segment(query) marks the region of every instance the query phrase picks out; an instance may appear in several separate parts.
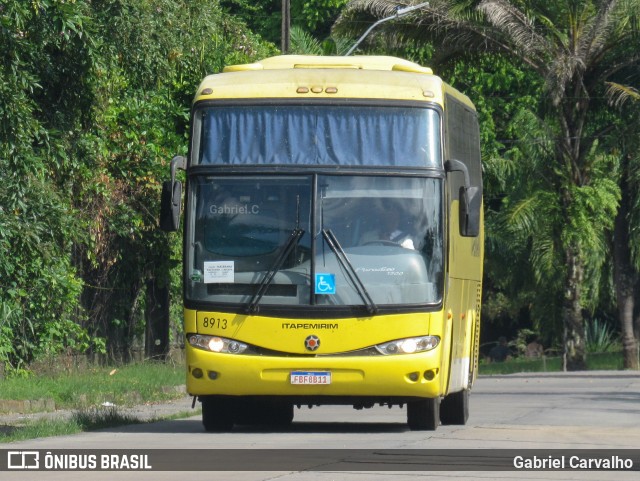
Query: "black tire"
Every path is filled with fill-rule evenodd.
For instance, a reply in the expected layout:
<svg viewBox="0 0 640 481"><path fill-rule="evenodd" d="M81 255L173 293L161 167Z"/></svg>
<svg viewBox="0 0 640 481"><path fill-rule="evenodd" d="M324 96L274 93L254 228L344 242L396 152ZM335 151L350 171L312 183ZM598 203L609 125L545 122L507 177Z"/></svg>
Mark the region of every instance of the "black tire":
<svg viewBox="0 0 640 481"><path fill-rule="evenodd" d="M292 422L294 414L294 408L292 403L269 399L249 398L240 399L236 405L236 415L235 420L236 424L245 425L287 426Z"/></svg>
<svg viewBox="0 0 640 481"><path fill-rule="evenodd" d="M200 397L202 405L202 420L205 431L210 432L228 432L232 430L234 424L235 414L234 402L229 398L213 396Z"/></svg>
<svg viewBox="0 0 640 481"><path fill-rule="evenodd" d="M465 389L461 391L447 395L442 401L440 409L440 418L443 425L465 425L468 419L469 413L469 389Z"/></svg>
<svg viewBox="0 0 640 481"><path fill-rule="evenodd" d="M235 412L235 423L238 425L255 425L263 423L264 415L262 408L259 402L253 398L246 397L248 398L240 398L237 400Z"/></svg>
<svg viewBox="0 0 640 481"><path fill-rule="evenodd" d="M291 424L293 420L294 416L294 408L293 404L285 402L273 402L270 406L268 410L271 414L270 418L267 424L274 426L287 426Z"/></svg>
<svg viewBox="0 0 640 481"><path fill-rule="evenodd" d="M440 401L438 397L434 399L423 399L415 401L411 401L407 403L407 423L410 429L416 431L435 431L440 423Z"/></svg>

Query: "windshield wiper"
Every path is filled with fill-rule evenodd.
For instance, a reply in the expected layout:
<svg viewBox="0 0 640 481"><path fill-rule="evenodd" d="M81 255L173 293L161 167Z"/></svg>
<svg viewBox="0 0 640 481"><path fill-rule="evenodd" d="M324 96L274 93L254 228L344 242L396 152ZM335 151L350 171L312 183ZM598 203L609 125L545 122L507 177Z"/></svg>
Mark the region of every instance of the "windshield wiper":
<svg viewBox="0 0 640 481"><path fill-rule="evenodd" d="M251 314L257 312L259 302L266 292L275 275L280 269L293 248L296 247L304 233L304 229L295 228L284 245L282 247L276 259L271 267L267 270L250 302L247 307L247 311Z"/></svg>
<svg viewBox="0 0 640 481"><path fill-rule="evenodd" d="M370 296L366 288L346 254L334 233L329 229L323 229L322 231L323 237L344 269L353 286L365 305L367 312L371 315L376 313L378 309L376 305Z"/></svg>

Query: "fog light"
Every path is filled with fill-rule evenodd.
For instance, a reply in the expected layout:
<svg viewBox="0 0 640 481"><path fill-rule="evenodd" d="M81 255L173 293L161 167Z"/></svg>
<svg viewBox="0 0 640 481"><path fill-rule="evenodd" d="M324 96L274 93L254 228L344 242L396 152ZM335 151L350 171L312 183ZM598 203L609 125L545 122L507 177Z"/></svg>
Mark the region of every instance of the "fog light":
<svg viewBox="0 0 640 481"><path fill-rule="evenodd" d="M198 368L194 368L192 371L192 375L196 378L199 379L203 377L203 373L202 369Z"/></svg>
<svg viewBox="0 0 640 481"><path fill-rule="evenodd" d="M427 370L429 371L425 371L423 375L425 379L425 380L430 381L434 379L435 377L435 372L432 370Z"/></svg>
<svg viewBox="0 0 640 481"><path fill-rule="evenodd" d="M208 371L208 375L209 379L214 380L216 380L217 379L219 374L215 371Z"/></svg>
<svg viewBox="0 0 640 481"><path fill-rule="evenodd" d="M408 376L411 381L415 382L417 381L419 377L419 373L415 372L413 372L408 375Z"/></svg>

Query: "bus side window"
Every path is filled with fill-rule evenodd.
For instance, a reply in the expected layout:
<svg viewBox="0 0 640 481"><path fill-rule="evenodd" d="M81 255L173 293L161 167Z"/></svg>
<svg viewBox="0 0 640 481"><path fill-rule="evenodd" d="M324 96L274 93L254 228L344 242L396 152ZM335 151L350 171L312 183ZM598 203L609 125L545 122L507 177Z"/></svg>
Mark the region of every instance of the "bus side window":
<svg viewBox="0 0 640 481"><path fill-rule="evenodd" d="M482 201L482 179L478 120L477 113L450 95L447 95L446 120L446 158L445 167L448 172L461 172L464 176L456 176L456 178L465 179L463 183L457 181L451 182L452 196L459 199L460 205L459 217L460 221L460 235L467 237L475 237L479 234L480 216Z"/></svg>

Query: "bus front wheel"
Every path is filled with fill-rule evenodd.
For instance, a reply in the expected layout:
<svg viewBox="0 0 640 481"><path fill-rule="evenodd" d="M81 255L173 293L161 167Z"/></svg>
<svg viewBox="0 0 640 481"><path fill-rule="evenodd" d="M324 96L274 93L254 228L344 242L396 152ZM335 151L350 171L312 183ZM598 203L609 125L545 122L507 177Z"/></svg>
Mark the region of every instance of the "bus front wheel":
<svg viewBox="0 0 640 481"><path fill-rule="evenodd" d="M440 414L442 425L465 425L468 419L469 413L469 389L464 389L464 390L445 396L440 407Z"/></svg>
<svg viewBox="0 0 640 481"><path fill-rule="evenodd" d="M204 428L208 432L228 432L233 428L235 416L235 406L231 399L222 397L212 396L200 397L202 405L202 420Z"/></svg>
<svg viewBox="0 0 640 481"><path fill-rule="evenodd" d="M259 425L286 426L292 423L294 415L293 404L289 402L277 400L269 399L240 398L236 405L236 424L245 425Z"/></svg>
<svg viewBox="0 0 640 481"><path fill-rule="evenodd" d="M437 397L433 399L423 399L407 402L407 424L411 430L420 430L435 431L440 422L440 401Z"/></svg>

